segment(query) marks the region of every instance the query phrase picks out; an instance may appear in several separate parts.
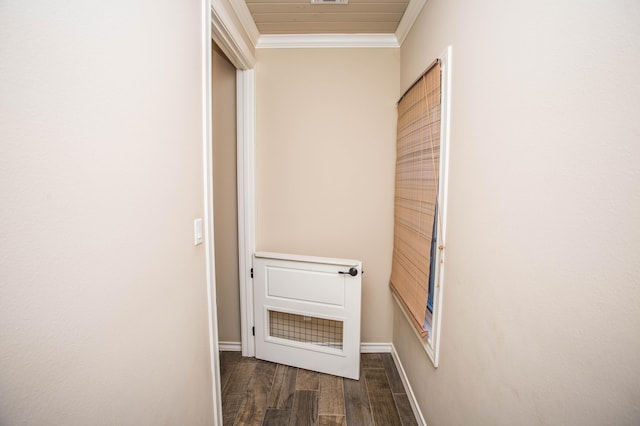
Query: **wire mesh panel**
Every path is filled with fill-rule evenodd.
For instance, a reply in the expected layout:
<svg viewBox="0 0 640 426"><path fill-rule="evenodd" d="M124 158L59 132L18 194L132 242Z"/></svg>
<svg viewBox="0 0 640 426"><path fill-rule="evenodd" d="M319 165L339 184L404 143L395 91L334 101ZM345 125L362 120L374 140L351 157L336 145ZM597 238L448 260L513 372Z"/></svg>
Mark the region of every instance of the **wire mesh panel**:
<svg viewBox="0 0 640 426"><path fill-rule="evenodd" d="M300 315L269 310L269 335L273 337L320 346L341 349L343 348L343 322L335 320Z"/></svg>

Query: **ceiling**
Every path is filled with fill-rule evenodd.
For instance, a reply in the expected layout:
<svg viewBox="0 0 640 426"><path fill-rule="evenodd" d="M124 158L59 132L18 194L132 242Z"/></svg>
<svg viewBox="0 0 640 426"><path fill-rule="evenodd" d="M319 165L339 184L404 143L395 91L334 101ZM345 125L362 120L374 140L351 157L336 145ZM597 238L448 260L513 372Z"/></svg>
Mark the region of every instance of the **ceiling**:
<svg viewBox="0 0 640 426"><path fill-rule="evenodd" d="M245 0L248 8L260 34L394 34L410 1L408 0L349 0L347 5L337 4L311 4L309 0Z"/></svg>

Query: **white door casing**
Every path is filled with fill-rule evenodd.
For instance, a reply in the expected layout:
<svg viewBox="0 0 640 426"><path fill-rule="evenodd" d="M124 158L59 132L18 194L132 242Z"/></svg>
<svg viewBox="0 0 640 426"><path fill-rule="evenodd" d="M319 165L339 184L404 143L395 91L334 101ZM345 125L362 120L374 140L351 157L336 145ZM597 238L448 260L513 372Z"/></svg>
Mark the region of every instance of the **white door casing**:
<svg viewBox="0 0 640 426"><path fill-rule="evenodd" d="M362 263L356 260L339 259L269 253L255 254L254 261L254 298L255 348L256 358L358 380L359 376L360 328Z"/></svg>

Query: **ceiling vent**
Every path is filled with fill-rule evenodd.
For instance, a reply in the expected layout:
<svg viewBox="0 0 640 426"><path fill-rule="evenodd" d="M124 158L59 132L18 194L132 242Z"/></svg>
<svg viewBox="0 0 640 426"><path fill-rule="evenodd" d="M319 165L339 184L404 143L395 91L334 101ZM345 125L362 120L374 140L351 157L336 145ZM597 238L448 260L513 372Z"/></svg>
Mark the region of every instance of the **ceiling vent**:
<svg viewBox="0 0 640 426"><path fill-rule="evenodd" d="M310 3L313 4L340 4L345 5L343 4L348 4L348 0L310 0Z"/></svg>

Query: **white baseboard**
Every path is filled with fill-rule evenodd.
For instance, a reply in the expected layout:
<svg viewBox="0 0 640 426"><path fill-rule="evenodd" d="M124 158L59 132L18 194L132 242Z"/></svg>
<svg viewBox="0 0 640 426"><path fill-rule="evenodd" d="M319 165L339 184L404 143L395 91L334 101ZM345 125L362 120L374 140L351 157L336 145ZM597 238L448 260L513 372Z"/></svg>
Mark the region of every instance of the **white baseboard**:
<svg viewBox="0 0 640 426"><path fill-rule="evenodd" d="M391 354L402 382L405 389L413 412L417 422L421 426L427 426L426 422L421 412L413 391L399 357L393 344L391 344Z"/></svg>
<svg viewBox="0 0 640 426"><path fill-rule="evenodd" d="M360 348L360 353L392 353L393 346L392 343L361 343Z"/></svg>
<svg viewBox="0 0 640 426"><path fill-rule="evenodd" d="M218 345L220 351L236 351L240 352L242 350L241 343L239 342L224 342L220 341Z"/></svg>
<svg viewBox="0 0 640 426"><path fill-rule="evenodd" d="M393 347L392 343L362 343L360 346L360 353L392 353ZM242 351L241 342L227 342L219 341L219 351Z"/></svg>

